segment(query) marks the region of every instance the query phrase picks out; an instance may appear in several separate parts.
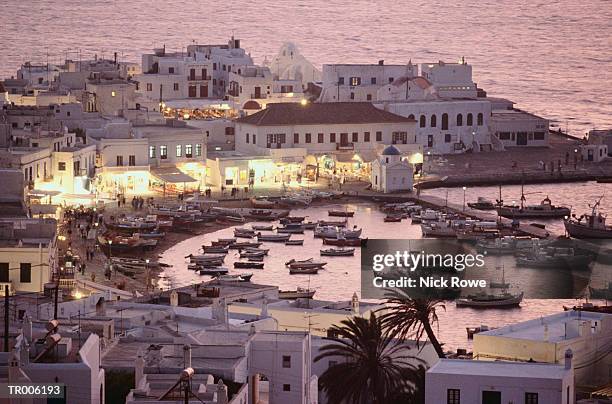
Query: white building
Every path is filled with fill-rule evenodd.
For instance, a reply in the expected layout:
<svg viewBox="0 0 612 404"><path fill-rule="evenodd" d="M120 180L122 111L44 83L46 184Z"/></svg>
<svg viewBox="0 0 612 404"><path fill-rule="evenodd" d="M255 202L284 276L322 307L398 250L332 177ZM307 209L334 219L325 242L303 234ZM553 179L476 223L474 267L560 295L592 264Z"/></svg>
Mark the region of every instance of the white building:
<svg viewBox="0 0 612 404"><path fill-rule="evenodd" d="M525 404L575 404L574 379L572 365L571 351L568 351L568 358L564 359L564 365L558 365L538 363L496 362L472 360L448 359L441 359L427 371L425 385L425 404L504 404L508 403Z"/></svg>
<svg viewBox="0 0 612 404"><path fill-rule="evenodd" d="M112 116L123 116L126 110L136 108L136 83L121 78L107 77L102 74L98 74L86 80L86 85L83 102L85 111L90 112L98 112L103 115Z"/></svg>
<svg viewBox="0 0 612 404"><path fill-rule="evenodd" d="M7 285L11 294L22 292L43 292L45 283L50 282L52 273L56 270L57 260L56 230L57 222L53 219L23 219L0 220L0 293L4 296L4 289Z"/></svg>
<svg viewBox="0 0 612 404"><path fill-rule="evenodd" d="M491 116L490 121L491 135L496 137L506 147L523 147L527 146L544 147L548 146L549 121L540 117L520 110L514 109L509 110L505 109L501 110L493 110Z"/></svg>
<svg viewBox="0 0 612 404"><path fill-rule="evenodd" d="M580 152L584 161L599 163L609 158L609 150L608 145L604 144L587 144L579 146Z"/></svg>
<svg viewBox="0 0 612 404"><path fill-rule="evenodd" d="M413 77L417 75L417 67L410 62L406 65L385 65L383 59L377 64L327 64L323 65L322 77L322 90L319 99L320 102L330 103L333 102L353 102L376 101L379 88L396 80L401 77Z"/></svg>
<svg viewBox="0 0 612 404"><path fill-rule="evenodd" d="M467 63L463 57L459 63L448 63L441 61L434 63L422 63L420 66L420 74L432 83L440 97L451 98L476 98L478 92L477 87L472 78L472 66Z"/></svg>
<svg viewBox="0 0 612 404"><path fill-rule="evenodd" d="M371 184L373 190L385 193L411 191L413 187L413 178L414 168L407 160L403 159L400 151L395 146L391 145L384 149L377 159L372 162L371 173Z"/></svg>
<svg viewBox="0 0 612 404"><path fill-rule="evenodd" d="M576 311L568 311L561 313L527 321L476 334L473 349L475 359L484 360L500 360L531 361L562 364L566 353L569 348L573 353L576 385L586 385L597 386L609 383L612 379L612 315L608 314Z"/></svg>
<svg viewBox="0 0 612 404"><path fill-rule="evenodd" d="M588 136L588 144L599 144L606 145L608 149L608 155L612 158L612 129L606 130L593 130L589 131Z"/></svg>
<svg viewBox="0 0 612 404"><path fill-rule="evenodd" d="M268 67L254 66L244 66L236 72L230 72L227 94L235 109L242 110L246 113L252 113L266 107L267 104L285 102L299 102L303 100L303 95L301 81L294 79L281 79L272 73Z"/></svg>
<svg viewBox="0 0 612 404"><path fill-rule="evenodd" d="M319 82L321 79L321 71L317 68L301 54L297 45L290 42L286 42L281 47L277 55L269 61L267 60L263 62L263 65L269 67L274 75L283 80L296 80L300 82L303 90L310 83Z"/></svg>

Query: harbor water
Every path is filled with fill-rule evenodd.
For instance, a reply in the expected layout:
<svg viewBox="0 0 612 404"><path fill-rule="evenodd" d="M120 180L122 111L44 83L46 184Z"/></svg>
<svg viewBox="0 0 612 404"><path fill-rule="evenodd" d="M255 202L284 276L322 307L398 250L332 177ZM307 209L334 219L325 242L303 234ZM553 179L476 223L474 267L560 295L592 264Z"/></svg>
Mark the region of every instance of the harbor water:
<svg viewBox="0 0 612 404"><path fill-rule="evenodd" d="M280 290L294 289L300 287L316 289L315 298L326 300L348 300L354 292L360 293L360 252L357 248L353 257L320 257L319 249L323 248L321 239L314 238L312 230L306 230L304 234L293 234L292 239L304 239L304 246L286 246L282 243L265 243L261 248L270 248L269 255L264 259L265 269L233 269L233 262L239 260L238 253L231 249L223 264L230 269L230 274L253 273L252 282L278 286ZM484 324L490 327L497 327L510 323L558 312L566 305L572 306L580 302L573 299L561 300L525 299L520 308L499 310L494 309L478 310L467 308L456 308L454 302L447 302L445 311L440 312L440 336L449 348L466 347L470 344L466 337L465 327L472 327ZM420 226L411 224L409 219L396 223L383 223L384 215L373 202L349 204L320 206L304 209L292 210L291 214L295 216L307 216L307 220L313 221L328 219L328 209L345 209L357 212L350 220L348 224L363 228L362 237L373 239L418 239L422 237ZM233 227L249 227L254 223L232 227L186 240L163 252L161 261L173 265L161 274L160 287L183 286L209 279L209 276L201 276L195 272L187 269L188 261L185 257L190 254L196 254L203 244L210 245L211 241L221 238L233 237ZM547 289L552 296L560 286L541 281L542 269L516 268L508 265L505 270L506 281L512 282L514 289L526 290L530 288ZM590 283L597 285L606 283L610 275L600 266L595 266L591 272L567 274L562 280L565 287L569 286L575 289L583 289ZM292 258L297 260L311 258L327 262L326 268L315 275L290 275L285 263ZM487 267L486 277L492 280L500 280L502 274L496 263ZM470 197L476 200L476 195L482 195L483 189L474 190ZM564 196L555 201L560 204L567 202ZM588 201L585 197L585 206L576 206L576 209L585 209ZM508 193L517 192L513 187L508 187ZM449 190L449 197L455 193Z"/></svg>

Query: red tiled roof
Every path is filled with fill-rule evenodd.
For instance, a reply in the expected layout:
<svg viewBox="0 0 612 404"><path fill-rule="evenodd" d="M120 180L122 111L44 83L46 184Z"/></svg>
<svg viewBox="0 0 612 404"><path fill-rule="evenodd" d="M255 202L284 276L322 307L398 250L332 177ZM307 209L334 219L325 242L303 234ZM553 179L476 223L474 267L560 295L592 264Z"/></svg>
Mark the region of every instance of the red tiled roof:
<svg viewBox="0 0 612 404"><path fill-rule="evenodd" d="M368 102L333 102L331 103L311 103L304 105L297 103L278 103L268 104L267 108L254 114L238 119L237 122L259 126L292 125L335 124L393 123L415 122L415 120L397 115L377 108Z"/></svg>

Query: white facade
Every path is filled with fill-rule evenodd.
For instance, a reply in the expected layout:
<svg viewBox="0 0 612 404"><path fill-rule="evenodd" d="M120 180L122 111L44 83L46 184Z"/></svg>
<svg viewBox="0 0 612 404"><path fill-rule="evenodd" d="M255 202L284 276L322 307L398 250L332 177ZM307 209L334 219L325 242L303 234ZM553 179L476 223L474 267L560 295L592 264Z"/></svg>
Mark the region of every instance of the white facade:
<svg viewBox="0 0 612 404"><path fill-rule="evenodd" d="M377 101L377 92L379 88L390 83L401 77L413 77L417 75L417 66L410 63L406 65L385 65L383 60L374 65L354 64L329 64L323 65L322 78L322 89L319 102L352 102Z"/></svg>
<svg viewBox="0 0 612 404"><path fill-rule="evenodd" d="M103 115L112 116L122 116L126 110L135 108L135 93L136 87L135 83L120 79L103 79L91 79L86 82L85 100L84 102L86 112L98 112Z"/></svg>
<svg viewBox="0 0 612 404"><path fill-rule="evenodd" d="M574 382L573 371L570 358L567 364L557 365L534 363L493 362L471 360L449 359L442 359L427 371L425 385L425 404L467 404L511 403L574 404L575 400Z"/></svg>
<svg viewBox="0 0 612 404"><path fill-rule="evenodd" d="M18 292L43 292L45 283L51 280L52 272L56 270L57 258L56 231L57 222L52 219L16 219L11 221L0 222L1 233L0 238L0 293L4 296L4 288L7 284L11 293Z"/></svg>
<svg viewBox="0 0 612 404"><path fill-rule="evenodd" d="M73 146L63 148L53 153L53 157L52 161L53 167L53 180L58 190L70 194L87 194L90 192L89 179L95 175L96 147L93 143L89 145L78 144Z"/></svg>
<svg viewBox="0 0 612 404"><path fill-rule="evenodd" d="M612 130L591 130L588 134L588 144L595 144L606 145L608 149L608 155L612 158Z"/></svg>
<svg viewBox="0 0 612 404"><path fill-rule="evenodd" d="M573 360L577 385L603 385L612 381L612 356L609 351L612 344L612 315L608 314L573 311L567 311L562 313L556 314L503 327L490 331L479 333L474 336L474 358L481 360L503 360L532 361L550 363L563 363L565 353L569 348L573 353Z"/></svg>
<svg viewBox="0 0 612 404"><path fill-rule="evenodd" d="M518 110L493 110L490 121L491 131L491 135L497 137L502 144L506 147L523 147L528 146L543 147L547 147L549 143L548 135L549 129L549 121L541 117Z"/></svg>
<svg viewBox="0 0 612 404"><path fill-rule="evenodd" d="M300 102L303 98L302 86L300 81L293 79L280 79L271 72L269 68L257 66L245 66L247 67L238 68L236 72L229 72L229 79L228 92L229 99L234 105L235 109L245 109L247 113L251 110L258 110L265 107L268 103L289 102ZM248 104L246 103L250 101L254 101Z"/></svg>
<svg viewBox="0 0 612 404"><path fill-rule="evenodd" d="M459 153L471 149L476 152L481 151L488 151L494 148L491 142L490 133L490 127L491 105L489 101L483 100L465 100L436 99L432 100L393 102L395 101L375 103L375 106L395 114L417 120L415 130L417 138L417 142L423 146L424 151L439 154Z"/></svg>
<svg viewBox="0 0 612 404"><path fill-rule="evenodd" d="M319 82L321 79L321 71L317 68L301 54L296 44L290 42L286 42L281 47L277 55L269 61L264 61L263 65L269 67L273 74L282 80L296 80L300 82L303 90L310 82Z"/></svg>
<svg viewBox="0 0 612 404"><path fill-rule="evenodd" d="M385 193L413 191L413 176L414 168L407 160L403 159L400 151L393 146L389 146L372 162L371 175L371 185L373 190Z"/></svg>
<svg viewBox="0 0 612 404"><path fill-rule="evenodd" d="M609 147L605 144L587 144L585 145L580 145L579 149L581 154L584 161L599 163L609 158Z"/></svg>
<svg viewBox="0 0 612 404"><path fill-rule="evenodd" d="M472 78L472 67L463 59L457 63L446 63L442 61L435 63L424 63L420 65L420 74L434 85L438 93L441 97L458 98L477 98L477 88Z"/></svg>

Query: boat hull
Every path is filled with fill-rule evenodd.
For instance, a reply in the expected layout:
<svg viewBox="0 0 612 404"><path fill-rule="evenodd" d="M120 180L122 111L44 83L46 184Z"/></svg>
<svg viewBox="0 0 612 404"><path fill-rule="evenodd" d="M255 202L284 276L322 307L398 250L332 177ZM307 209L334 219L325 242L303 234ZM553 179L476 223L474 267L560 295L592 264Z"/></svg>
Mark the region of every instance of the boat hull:
<svg viewBox="0 0 612 404"><path fill-rule="evenodd" d="M612 239L612 229L596 229L580 224L573 222L575 221L565 220L564 222L565 228L568 233L571 237L577 238L592 239Z"/></svg>

